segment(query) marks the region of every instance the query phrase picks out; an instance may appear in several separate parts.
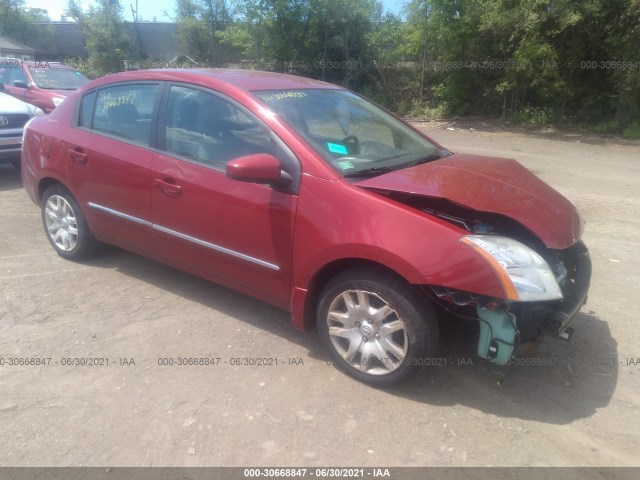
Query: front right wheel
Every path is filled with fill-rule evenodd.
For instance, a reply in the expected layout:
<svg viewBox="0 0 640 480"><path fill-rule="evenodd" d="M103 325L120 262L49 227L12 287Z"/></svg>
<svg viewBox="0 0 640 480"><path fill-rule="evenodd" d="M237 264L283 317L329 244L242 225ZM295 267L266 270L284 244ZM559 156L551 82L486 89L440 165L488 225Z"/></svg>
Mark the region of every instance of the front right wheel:
<svg viewBox="0 0 640 480"><path fill-rule="evenodd" d="M438 322L436 313L430 302L413 287L391 273L369 268L354 268L343 272L331 281L322 292L317 311L317 324L320 336L330 352L335 365L349 375L363 382L378 386L386 386L404 379L417 371L417 367L424 364L423 359L433 355L437 347L438 335Z"/></svg>

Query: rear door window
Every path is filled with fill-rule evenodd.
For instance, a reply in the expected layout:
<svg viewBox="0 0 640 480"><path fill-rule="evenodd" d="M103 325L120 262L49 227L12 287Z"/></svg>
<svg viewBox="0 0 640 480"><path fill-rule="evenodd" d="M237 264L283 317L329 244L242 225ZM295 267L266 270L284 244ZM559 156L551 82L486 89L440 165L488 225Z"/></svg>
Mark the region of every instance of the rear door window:
<svg viewBox="0 0 640 480"><path fill-rule="evenodd" d="M93 130L147 146L149 145L154 108L159 90L159 84L132 84L130 85L120 85L102 89L97 92L94 105L91 96L93 92L88 94L83 100L83 106L88 105L93 107L92 121L90 123L87 109L83 108L80 121L82 125L88 127Z"/></svg>

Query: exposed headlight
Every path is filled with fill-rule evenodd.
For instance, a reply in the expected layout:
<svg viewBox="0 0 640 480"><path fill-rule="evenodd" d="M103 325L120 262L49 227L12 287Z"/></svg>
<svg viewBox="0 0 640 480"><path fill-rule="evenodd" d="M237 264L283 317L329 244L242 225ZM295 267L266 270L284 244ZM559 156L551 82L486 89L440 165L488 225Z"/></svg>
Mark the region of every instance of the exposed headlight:
<svg viewBox="0 0 640 480"><path fill-rule="evenodd" d="M507 295L507 299L515 301L545 301L562 299L562 293L551 269L544 259L532 249L517 241L507 237L488 235L471 235L461 238L462 242L473 248L492 266L500 278Z"/></svg>
<svg viewBox="0 0 640 480"><path fill-rule="evenodd" d="M53 97L52 101L53 101L54 106L59 106L64 100L64 98L62 97Z"/></svg>

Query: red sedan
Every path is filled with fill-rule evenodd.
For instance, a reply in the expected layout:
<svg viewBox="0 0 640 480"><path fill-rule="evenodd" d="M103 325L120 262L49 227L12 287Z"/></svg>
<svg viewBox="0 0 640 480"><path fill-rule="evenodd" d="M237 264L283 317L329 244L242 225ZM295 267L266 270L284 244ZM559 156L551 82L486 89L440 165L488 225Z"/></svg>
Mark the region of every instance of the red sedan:
<svg viewBox="0 0 640 480"><path fill-rule="evenodd" d="M133 71L96 79L69 96L51 115L33 120L27 126L23 147L22 176L28 194L41 208L45 233L56 252L71 261L87 257L101 241L136 252L249 294L291 312L295 327L317 329L338 368L361 381L382 386L400 380L432 360L437 348L440 317L450 322L451 314L479 321L478 355L494 363L506 364L517 346L537 340L544 332L569 337L569 325L586 300L591 271L588 252L581 240L583 221L569 201L513 160L452 153L386 111L348 90L310 79L255 71L213 70Z"/></svg>

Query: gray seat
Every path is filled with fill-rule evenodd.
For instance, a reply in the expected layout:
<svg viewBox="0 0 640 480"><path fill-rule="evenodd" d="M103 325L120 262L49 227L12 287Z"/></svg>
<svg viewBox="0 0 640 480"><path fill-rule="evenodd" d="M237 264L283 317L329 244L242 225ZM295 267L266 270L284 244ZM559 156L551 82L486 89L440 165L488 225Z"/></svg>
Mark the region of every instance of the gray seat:
<svg viewBox="0 0 640 480"><path fill-rule="evenodd" d="M225 163L234 157L233 148L234 150L233 139L230 135L228 118L230 114L229 105L224 101L214 96L210 96L199 106L196 124L196 129L203 137L200 143L197 156L201 161L223 168Z"/></svg>
<svg viewBox="0 0 640 480"><path fill-rule="evenodd" d="M196 131L196 122L200 105L195 99L186 97L182 99L178 104L176 108L176 121L175 126L185 130Z"/></svg>

